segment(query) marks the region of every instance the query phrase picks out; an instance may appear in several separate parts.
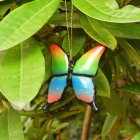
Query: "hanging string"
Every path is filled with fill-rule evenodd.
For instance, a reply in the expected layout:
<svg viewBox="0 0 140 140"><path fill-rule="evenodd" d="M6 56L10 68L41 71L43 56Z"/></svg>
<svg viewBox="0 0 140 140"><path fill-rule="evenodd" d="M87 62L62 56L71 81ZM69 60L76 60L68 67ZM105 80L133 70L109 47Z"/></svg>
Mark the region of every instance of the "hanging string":
<svg viewBox="0 0 140 140"><path fill-rule="evenodd" d="M67 1L65 0L65 4L66 18L66 23L67 29L68 43L69 51L70 59L71 62L72 58L72 42L73 44L72 39L73 39L72 36L72 31L73 23L72 25L73 15L73 3L71 6L70 21L70 32L69 29L69 25L68 12L67 5Z"/></svg>

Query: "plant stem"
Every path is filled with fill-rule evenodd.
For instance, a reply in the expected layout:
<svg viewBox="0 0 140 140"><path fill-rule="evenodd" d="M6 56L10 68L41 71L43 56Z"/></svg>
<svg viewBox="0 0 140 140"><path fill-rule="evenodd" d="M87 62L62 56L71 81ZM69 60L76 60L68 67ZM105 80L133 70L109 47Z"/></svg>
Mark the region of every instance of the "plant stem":
<svg viewBox="0 0 140 140"><path fill-rule="evenodd" d="M84 121L81 135L81 140L88 140L88 137L89 133L88 133L90 129L90 125L91 119L92 110L91 106L88 105L85 113Z"/></svg>

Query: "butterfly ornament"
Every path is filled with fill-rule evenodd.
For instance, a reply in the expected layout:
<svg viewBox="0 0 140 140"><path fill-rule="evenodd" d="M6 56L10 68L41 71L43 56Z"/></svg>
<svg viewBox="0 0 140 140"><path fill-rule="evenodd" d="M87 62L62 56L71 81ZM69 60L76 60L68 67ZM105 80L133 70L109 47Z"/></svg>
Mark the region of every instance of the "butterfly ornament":
<svg viewBox="0 0 140 140"><path fill-rule="evenodd" d="M50 45L50 49L52 56L52 78L49 85L48 92L48 100L46 106L44 107L44 111L47 112L48 112L51 105L56 102L60 100L67 87L70 86L74 89L75 94L78 99L92 106L92 108L96 111L98 110L95 104L95 86L94 82L92 78L96 75L99 65L99 61L106 47L102 45L99 45L93 48L86 53L75 63L72 62L62 48L55 44L51 44L53 45Z"/></svg>

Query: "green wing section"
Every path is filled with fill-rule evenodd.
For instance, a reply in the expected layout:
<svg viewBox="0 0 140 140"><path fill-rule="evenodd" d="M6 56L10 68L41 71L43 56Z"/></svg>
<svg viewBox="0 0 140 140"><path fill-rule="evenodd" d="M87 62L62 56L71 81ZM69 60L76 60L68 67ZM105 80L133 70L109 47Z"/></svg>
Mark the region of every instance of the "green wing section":
<svg viewBox="0 0 140 140"><path fill-rule="evenodd" d="M53 75L66 74L68 73L68 58L66 54L58 45L53 44L49 46L51 47L50 48L52 56L52 73Z"/></svg>
<svg viewBox="0 0 140 140"><path fill-rule="evenodd" d="M78 74L83 74L88 75L95 76L99 66L99 62L100 58L105 50L106 47L102 45L99 45L95 47L90 50L86 53L77 61L73 70L73 73Z"/></svg>

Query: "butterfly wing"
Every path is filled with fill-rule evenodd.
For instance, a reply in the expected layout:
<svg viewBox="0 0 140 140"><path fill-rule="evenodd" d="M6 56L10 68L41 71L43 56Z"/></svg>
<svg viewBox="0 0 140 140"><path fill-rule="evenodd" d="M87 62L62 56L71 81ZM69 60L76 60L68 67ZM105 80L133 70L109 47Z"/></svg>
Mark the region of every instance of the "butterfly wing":
<svg viewBox="0 0 140 140"><path fill-rule="evenodd" d="M67 86L67 76L60 76L58 75L64 74L68 74L68 58L66 54L58 45L53 44L49 46L51 47L50 48L52 56L52 75L54 76L51 80L48 91L48 99L47 104L44 108L44 111L47 112L49 111L49 108L51 104L55 102L60 100L62 95L64 91ZM58 77L55 77L56 76Z"/></svg>
<svg viewBox="0 0 140 140"><path fill-rule="evenodd" d="M53 75L66 74L68 73L68 58L66 54L58 45L53 44L49 46L51 47L50 48L52 56L52 73Z"/></svg>
<svg viewBox="0 0 140 140"><path fill-rule="evenodd" d="M95 109L93 110L97 110L97 107L95 105L95 87L91 77L81 76L72 76L72 84L76 97L80 100L91 105L93 105L91 106Z"/></svg>
<svg viewBox="0 0 140 140"><path fill-rule="evenodd" d="M77 61L73 70L73 73L79 74L83 74L88 75L95 76L99 66L99 62L100 58L105 50L105 46L101 45L96 46L95 48L93 48L86 53Z"/></svg>
<svg viewBox="0 0 140 140"><path fill-rule="evenodd" d="M90 50L81 57L76 63L73 70L72 83L73 88L77 98L82 101L91 105L94 109L95 110L97 110L97 108L95 104L95 86L92 80L92 75L93 76L95 76L97 72L99 66L99 62L100 58L103 53L105 49L105 46L101 45L100 45ZM84 76L78 76L73 74L80 74ZM87 77L90 75L91 77Z"/></svg>
<svg viewBox="0 0 140 140"><path fill-rule="evenodd" d="M61 97L64 90L67 85L67 76L63 76L59 77L55 77L51 79L53 80L51 80L48 92L48 103L52 103L57 101L60 100Z"/></svg>

